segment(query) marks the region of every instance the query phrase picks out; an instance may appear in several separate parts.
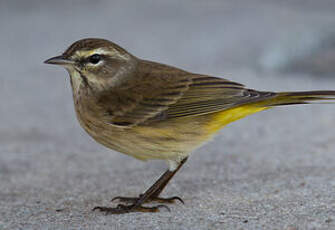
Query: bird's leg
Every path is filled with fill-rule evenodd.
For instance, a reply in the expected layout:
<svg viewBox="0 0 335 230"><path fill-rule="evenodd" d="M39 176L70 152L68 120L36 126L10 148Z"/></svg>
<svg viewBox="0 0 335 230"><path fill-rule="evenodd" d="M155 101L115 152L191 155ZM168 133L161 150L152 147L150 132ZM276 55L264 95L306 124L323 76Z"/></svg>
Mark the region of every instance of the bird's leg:
<svg viewBox="0 0 335 230"><path fill-rule="evenodd" d="M157 187L155 191L151 196L146 199L144 203L147 203L153 201L163 203L174 203L178 199L181 203L185 203L184 202L180 197L176 196L172 197L164 198L159 197L160 193L164 190L165 187L180 168L186 162L187 158L185 158L178 166L174 171L171 171L167 170L157 181L151 188L146 191L147 192L153 187L154 187L157 182L164 178L166 178L162 182L159 187ZM118 196L112 199L112 201L118 200L118 201L126 203L132 203L136 202L139 198L143 196L145 194L140 194L139 197L126 197Z"/></svg>
<svg viewBox="0 0 335 230"><path fill-rule="evenodd" d="M127 203L132 203L128 205L120 204L115 208L107 207L96 207L92 210L99 210L108 214L120 214L132 212L158 212L159 208L163 207L170 210L166 205L159 205L151 207L146 207L142 206L143 204L151 201L155 201L165 203L173 203L176 199L184 203L181 198L177 197L162 198L158 197L168 183L185 162L186 162L187 158L184 158L180 163L177 168L173 171L167 170L149 189L138 197L116 197L111 201L118 200Z"/></svg>

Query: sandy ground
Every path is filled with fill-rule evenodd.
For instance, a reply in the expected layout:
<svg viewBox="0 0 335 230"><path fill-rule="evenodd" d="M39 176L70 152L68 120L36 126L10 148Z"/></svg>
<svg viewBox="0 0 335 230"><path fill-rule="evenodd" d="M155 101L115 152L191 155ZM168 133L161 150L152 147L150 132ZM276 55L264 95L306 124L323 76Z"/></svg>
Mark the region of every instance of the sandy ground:
<svg viewBox="0 0 335 230"><path fill-rule="evenodd" d="M263 72L257 67L264 49L281 36L295 36L295 32L324 28L334 25L334 1L273 1L213 1L206 3L199 1L170 1L164 4L149 0L138 3L127 1L87 1L56 1L48 3L44 1L0 1L0 115L0 229L276 229L335 229L335 131L335 107L331 105L319 105L279 108L260 113L228 126L211 142L195 152L167 188L164 196L179 195L185 200L185 206L178 203L170 206L171 212L163 210L155 214L135 213L110 217L90 210L97 205L110 205L110 199L117 195L133 196L145 190L167 168L163 162L141 162L98 145L80 128L75 118L72 101L69 80L64 70L42 64L45 59L59 54L75 40L86 37L103 37L117 42L137 56L178 66L191 71L220 76L244 83L250 87L265 90L292 90L335 89L335 78L308 74Z"/></svg>

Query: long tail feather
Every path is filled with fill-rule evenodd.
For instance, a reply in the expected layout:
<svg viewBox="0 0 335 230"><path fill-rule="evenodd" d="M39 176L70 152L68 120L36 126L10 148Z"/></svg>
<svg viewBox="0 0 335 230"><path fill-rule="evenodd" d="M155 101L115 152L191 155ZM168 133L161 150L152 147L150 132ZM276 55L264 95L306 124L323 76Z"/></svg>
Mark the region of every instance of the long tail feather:
<svg viewBox="0 0 335 230"><path fill-rule="evenodd" d="M268 107L277 106L287 105L302 104L312 104L335 103L335 91L303 91L299 92L281 92L277 93L277 95L272 98L267 99L257 104Z"/></svg>

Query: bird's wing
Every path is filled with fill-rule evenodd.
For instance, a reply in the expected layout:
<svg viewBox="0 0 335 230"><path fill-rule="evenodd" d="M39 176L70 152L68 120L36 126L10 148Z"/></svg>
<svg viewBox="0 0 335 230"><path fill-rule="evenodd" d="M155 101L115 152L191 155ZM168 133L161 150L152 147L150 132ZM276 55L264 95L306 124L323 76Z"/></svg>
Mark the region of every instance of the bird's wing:
<svg viewBox="0 0 335 230"><path fill-rule="evenodd" d="M275 93L269 92L263 92L245 88L242 84L230 81L225 79L207 76L193 75L192 78L192 82L189 86L189 88L177 102L169 107L169 109L165 112L167 118L172 118L188 116L194 116L221 111L243 104L256 102L275 95Z"/></svg>
<svg viewBox="0 0 335 230"><path fill-rule="evenodd" d="M100 99L100 104L106 107L104 111L105 120L111 124L125 127L180 117L191 116L196 116L221 111L238 105L256 101L266 97L271 96L271 93L263 92L247 89L241 84L220 78L191 74L184 72L176 77L176 73L170 73L166 72L166 77L155 78L152 73L138 79L137 83L132 87L122 90L104 95ZM157 74L162 74L162 71L158 71Z"/></svg>
<svg viewBox="0 0 335 230"><path fill-rule="evenodd" d="M161 73L162 70L156 73L152 72L141 76L136 76L131 85L124 88L109 91L99 96L98 105L103 108L103 119L107 122L114 125L126 127L158 119L170 106L176 103L183 96L184 92L188 90L191 80L189 76L185 75L175 78L175 74L169 72L172 72L167 70L165 77L158 77Z"/></svg>

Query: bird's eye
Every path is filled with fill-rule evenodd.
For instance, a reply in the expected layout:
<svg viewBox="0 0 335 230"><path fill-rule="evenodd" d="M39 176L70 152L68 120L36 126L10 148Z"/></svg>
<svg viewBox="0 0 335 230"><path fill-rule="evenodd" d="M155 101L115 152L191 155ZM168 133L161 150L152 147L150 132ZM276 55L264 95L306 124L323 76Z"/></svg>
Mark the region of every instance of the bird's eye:
<svg viewBox="0 0 335 230"><path fill-rule="evenodd" d="M97 64L102 58L101 55L97 54L93 54L95 55L90 56L88 59L89 62L93 64Z"/></svg>

